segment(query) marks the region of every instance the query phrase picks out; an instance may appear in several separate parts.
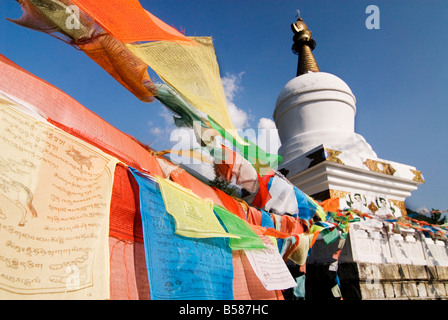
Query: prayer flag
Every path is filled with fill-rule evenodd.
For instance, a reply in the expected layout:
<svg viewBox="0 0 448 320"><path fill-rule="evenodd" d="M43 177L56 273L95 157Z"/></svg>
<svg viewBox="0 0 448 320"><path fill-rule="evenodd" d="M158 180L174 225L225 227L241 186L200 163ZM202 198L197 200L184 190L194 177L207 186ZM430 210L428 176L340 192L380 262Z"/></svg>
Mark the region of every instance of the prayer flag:
<svg viewBox="0 0 448 320"><path fill-rule="evenodd" d="M158 74L161 79L172 88L182 95L183 98L193 107L204 113L215 120L222 127L236 133L236 130L232 122L228 108L213 44L211 37L191 37L192 43L188 43L161 41L151 42L139 44L127 44L128 48Z"/></svg>
<svg viewBox="0 0 448 320"><path fill-rule="evenodd" d="M296 198L298 205L298 214L299 218L306 220L308 220L312 219L316 211L316 209L308 199L307 195L296 187L294 185L294 190Z"/></svg>
<svg viewBox="0 0 448 320"><path fill-rule="evenodd" d="M0 299L109 299L109 220L113 178L117 160L79 139L51 125L24 112L21 106L10 101L0 98L0 206Z"/></svg>
<svg viewBox="0 0 448 320"><path fill-rule="evenodd" d="M271 185L269 188L269 194L271 195L271 199L266 203L264 209L267 211L271 211L276 214L281 215L288 213L292 215L297 214L299 210L298 207L296 196L293 185L288 181L280 175L276 174L271 180Z"/></svg>
<svg viewBox="0 0 448 320"><path fill-rule="evenodd" d="M215 205L214 207L214 211L222 222L225 227L229 233L236 235L240 237L240 239L231 239L229 244L232 250L253 249L262 249L267 247L263 243L260 238L251 228L247 222L241 219L236 215L231 213L227 210L222 207Z"/></svg>
<svg viewBox="0 0 448 320"><path fill-rule="evenodd" d="M327 245L335 241L339 236L339 232L337 228L333 228L335 229L325 229L320 232L324 241L325 245Z"/></svg>
<svg viewBox="0 0 448 320"><path fill-rule="evenodd" d="M266 245L267 249L256 249L244 250L245 253L254 271L264 286L268 290L282 290L297 286L297 284L291 274L279 253L277 246L274 242L275 238L272 239L268 236L261 236L262 241Z"/></svg>
<svg viewBox="0 0 448 320"><path fill-rule="evenodd" d="M189 42L188 38L174 28L159 19L144 9L141 5L138 0L70 0L93 19L112 35L119 40L125 43L145 41L167 40L168 41L182 41Z"/></svg>
<svg viewBox="0 0 448 320"><path fill-rule="evenodd" d="M208 115L210 126L214 129L223 137L227 140L231 142L239 151L242 156L251 163L260 175L263 176L270 173L273 169L277 168L280 164L282 160L282 156L270 154L266 152L256 144L249 140L241 138L238 134L234 131L229 130L220 123L217 118L215 118L209 113Z"/></svg>
<svg viewBox="0 0 448 320"><path fill-rule="evenodd" d="M223 237L240 238L227 232L223 228L216 217L213 212L213 202L209 199L202 199L189 190L174 182L160 177L157 177L167 212L173 216L176 222L176 234L188 237L202 238L215 237Z"/></svg>

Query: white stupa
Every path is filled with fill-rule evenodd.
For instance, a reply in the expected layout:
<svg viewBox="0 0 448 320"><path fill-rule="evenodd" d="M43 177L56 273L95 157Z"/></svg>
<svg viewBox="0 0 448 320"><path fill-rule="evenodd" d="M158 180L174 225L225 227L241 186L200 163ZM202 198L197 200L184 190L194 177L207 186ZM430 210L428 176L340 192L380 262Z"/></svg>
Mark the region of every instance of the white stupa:
<svg viewBox="0 0 448 320"><path fill-rule="evenodd" d="M405 200L423 181L422 173L411 166L380 159L363 137L355 132L356 98L345 81L332 74L321 72L312 53L315 43L305 23L300 18L292 26L294 37L293 51L299 55L297 76L288 82L278 96L274 113L274 118L282 144L279 153L284 159L279 169L294 185L317 200L339 199L339 209L352 208L368 215L373 219L364 219L350 224L350 231L346 239L326 244L324 239L319 235L307 260L306 276L307 299L328 297L329 291L336 298L341 295L335 290L335 273L339 279L339 289L345 299L447 299L448 295L445 289L448 266L448 253L446 242L428 237L410 228L392 228L392 221L399 221L400 216L406 215Z"/></svg>
<svg viewBox="0 0 448 320"><path fill-rule="evenodd" d="M355 132L356 99L350 88L343 80L332 74L320 71L312 52L316 45L306 24L300 18L292 26L294 37L293 51L299 55L297 76L289 81L279 94L273 117L277 127L282 145L278 152L283 158L281 168L291 182L306 193L319 200L338 197L343 205L352 206L356 195L373 214L387 211L397 216L405 214L404 200L423 182L421 172L410 166L380 159L363 137Z"/></svg>

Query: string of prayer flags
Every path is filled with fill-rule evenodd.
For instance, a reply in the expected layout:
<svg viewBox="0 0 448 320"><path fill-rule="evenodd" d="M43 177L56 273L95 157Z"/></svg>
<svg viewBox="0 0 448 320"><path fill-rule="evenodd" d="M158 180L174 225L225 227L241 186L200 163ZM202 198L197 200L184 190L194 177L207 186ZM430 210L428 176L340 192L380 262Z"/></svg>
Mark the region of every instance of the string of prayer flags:
<svg viewBox="0 0 448 320"><path fill-rule="evenodd" d="M156 179L133 168L129 168L139 187L140 206L143 228L145 254L150 290L151 300L233 300L233 276L232 251L228 243L230 239L222 237L202 238L183 237L175 233L176 226L173 217L167 213L162 195Z"/></svg>
<svg viewBox="0 0 448 320"><path fill-rule="evenodd" d="M34 29L49 33L59 32L69 39L65 42L78 47L127 89L144 102L151 102L157 94L158 89L150 79L147 71L148 65L159 75L162 80L172 87L173 91L166 91L164 87L157 98L181 117L174 117L176 125L191 125L191 120L199 120L195 113L190 111L186 104L179 103L181 99L175 101L166 95L176 91L195 109L205 114L212 123L218 125L231 139L261 175L269 171L272 166L278 164L280 157L270 155L251 142L241 138L233 125L227 105L213 43L211 37L187 37L165 23L144 9L137 0L126 1L112 0L112 2L103 0L94 1L90 0L25 0L21 2L24 13L20 24L26 26L35 25ZM66 25L68 20L77 27ZM78 14L80 18L76 20L73 14ZM199 119L204 125L204 119Z"/></svg>
<svg viewBox="0 0 448 320"><path fill-rule="evenodd" d="M165 23L144 9L137 0L124 1L88 0L25 0L21 3L24 13L23 17L15 22L28 27L35 23L34 29L49 33L59 32L68 38L66 42L78 47L127 89L144 102L153 101L158 89L152 82L146 69L149 65L160 77L165 82L185 98L191 106L207 115L210 122L219 126L228 138L229 134L242 154L250 161L261 175L280 162L281 157L270 155L253 143L241 138L233 125L227 105L213 43L211 37L187 37ZM176 125L191 124L192 119L197 119L192 112L186 112L185 104L173 103L173 99L167 99L166 90L158 96L162 102L182 116L175 119ZM77 25L68 27L67 21Z"/></svg>
<svg viewBox="0 0 448 320"><path fill-rule="evenodd" d="M221 225L213 212L213 202L209 199L203 199L194 194L191 190L187 189L176 183L167 179L156 177L161 191L167 212L173 216L176 222L176 234L188 237L201 238L218 237L240 238L226 232Z"/></svg>
<svg viewBox="0 0 448 320"><path fill-rule="evenodd" d="M236 215L231 213L227 210L221 206L215 205L214 207L214 211L221 221L229 233L240 237L241 239L231 238L229 244L232 250L255 249L262 249L266 248L260 238L251 228L247 222L241 219Z"/></svg>

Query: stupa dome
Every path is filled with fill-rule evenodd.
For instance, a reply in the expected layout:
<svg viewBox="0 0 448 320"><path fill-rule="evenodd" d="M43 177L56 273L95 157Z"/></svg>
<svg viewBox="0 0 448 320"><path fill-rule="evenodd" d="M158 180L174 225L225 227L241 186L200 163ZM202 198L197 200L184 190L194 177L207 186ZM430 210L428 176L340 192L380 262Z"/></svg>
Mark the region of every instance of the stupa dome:
<svg viewBox="0 0 448 320"><path fill-rule="evenodd" d="M280 139L282 144L279 151L285 161L291 160L322 144L330 148L341 151L350 151L370 157L376 157L375 153L363 137L355 132L356 99L349 86L338 77L330 73L309 71L290 80L281 91L277 99L276 106L273 117L278 129Z"/></svg>
<svg viewBox="0 0 448 320"><path fill-rule="evenodd" d="M332 74L324 72L310 72L307 73L294 78L287 83L278 96L274 113L274 119L280 117L280 113L282 113L285 105L292 106L286 102L288 99L295 99L302 103L306 101L319 100L339 100L348 104L356 111L356 99L348 85L340 78Z"/></svg>

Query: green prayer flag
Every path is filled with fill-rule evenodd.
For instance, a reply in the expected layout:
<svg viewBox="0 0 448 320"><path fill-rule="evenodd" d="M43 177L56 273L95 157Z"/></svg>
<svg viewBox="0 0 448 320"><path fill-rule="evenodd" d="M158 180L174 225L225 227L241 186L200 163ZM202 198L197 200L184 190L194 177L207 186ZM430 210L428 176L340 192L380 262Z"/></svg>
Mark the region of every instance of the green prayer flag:
<svg viewBox="0 0 448 320"><path fill-rule="evenodd" d="M341 291L339 285L336 284L335 286L331 288L331 291L334 297L337 298L341 298L342 296Z"/></svg>
<svg viewBox="0 0 448 320"><path fill-rule="evenodd" d="M177 127L193 127L193 122L196 121L200 122L202 126L204 122L202 118L194 112L194 108L183 99L180 94L167 85L165 84L156 84L157 89L157 93L154 97L157 99L176 114L180 117L174 117L174 121Z"/></svg>
<svg viewBox="0 0 448 320"><path fill-rule="evenodd" d="M296 298L305 298L305 293L306 295L305 288L306 275L304 274L295 279L297 284L297 286L293 288L293 293Z"/></svg>
<svg viewBox="0 0 448 320"><path fill-rule="evenodd" d="M240 237L240 239L235 238L231 238L229 245L232 250L255 249L265 249L266 247L263 243L259 236L254 232L247 222L241 219L224 208L215 204L213 209L215 213L221 221L227 231L232 234Z"/></svg>
<svg viewBox="0 0 448 320"><path fill-rule="evenodd" d="M321 233L322 237L324 241L325 245L327 245L333 242L338 238L339 234L337 228L332 229L334 230L326 229L322 230Z"/></svg>
<svg viewBox="0 0 448 320"><path fill-rule="evenodd" d="M241 139L247 144L245 145L242 144L235 138L210 117L208 117L211 127L217 131L220 135L230 142L239 150L241 155L252 164L257 171L260 175L264 175L268 173L273 169L277 168L281 163L282 157L279 155L270 154L266 152L253 142L243 138Z"/></svg>

